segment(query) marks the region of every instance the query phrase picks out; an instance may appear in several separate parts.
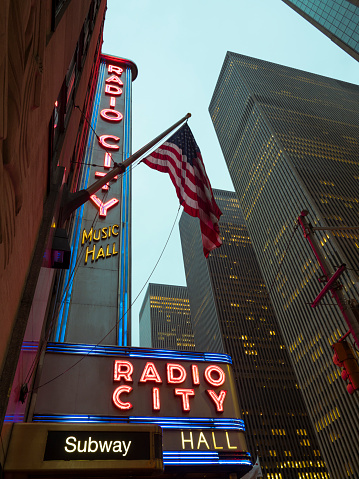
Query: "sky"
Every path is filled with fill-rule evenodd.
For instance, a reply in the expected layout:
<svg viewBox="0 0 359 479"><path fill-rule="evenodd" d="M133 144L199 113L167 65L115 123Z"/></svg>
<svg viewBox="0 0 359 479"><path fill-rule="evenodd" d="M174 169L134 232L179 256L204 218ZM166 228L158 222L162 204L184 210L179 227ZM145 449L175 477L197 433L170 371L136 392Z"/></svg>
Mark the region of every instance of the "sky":
<svg viewBox="0 0 359 479"><path fill-rule="evenodd" d="M234 190L208 111L209 105L227 50L291 67L357 84L359 80L359 64L310 24L280 0L224 0L220 3L213 0L184 0L173 2L166 0L133 0L126 2L108 0L102 52L134 61L138 68L138 78L133 82L132 103L132 152L136 151L189 112L193 115L188 122L200 149L212 188ZM175 190L168 175L150 169L143 163L133 169L132 188L132 302L132 346L139 346L139 313L147 287L146 283L162 252L176 218L179 205ZM150 279L152 283L186 285L178 224L180 213L167 246Z"/></svg>

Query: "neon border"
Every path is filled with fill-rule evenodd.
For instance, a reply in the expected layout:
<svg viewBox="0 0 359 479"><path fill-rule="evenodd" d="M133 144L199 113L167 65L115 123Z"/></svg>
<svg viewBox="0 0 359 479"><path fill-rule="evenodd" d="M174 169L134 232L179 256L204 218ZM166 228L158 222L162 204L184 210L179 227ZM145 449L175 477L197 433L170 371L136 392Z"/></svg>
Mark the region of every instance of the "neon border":
<svg viewBox="0 0 359 479"><path fill-rule="evenodd" d="M171 359L201 362L211 362L232 364L232 360L229 355L217 353L207 353L185 352L173 350L164 350L145 348L131 347L91 345L89 344L76 344L57 342L48 342L46 352L63 353L70 354L91 355L114 356L160 359Z"/></svg>
<svg viewBox="0 0 359 479"><path fill-rule="evenodd" d="M34 414L32 421L35 422L72 423L91 423L144 424L156 424L165 429L201 429L232 430L245 432L245 426L243 420L235 418L207 418L165 417L141 416L107 416L85 415L48 415Z"/></svg>
<svg viewBox="0 0 359 479"><path fill-rule="evenodd" d="M72 250L70 267L66 272L64 284L68 284L68 290L64 294L64 298L62 302L58 317L55 338L56 341L65 342L65 337L68 317L73 285L74 274L74 270L77 259L78 248L84 209L84 204L75 212L75 218L72 239ZM89 163L91 163L93 151L93 147L96 137L94 133L97 124L102 88L106 65L101 63L100 65L99 74L92 115L91 120L91 127L89 131L89 135L86 148L86 155L84 161L85 165L80 186L80 189L85 189L88 184L90 168Z"/></svg>

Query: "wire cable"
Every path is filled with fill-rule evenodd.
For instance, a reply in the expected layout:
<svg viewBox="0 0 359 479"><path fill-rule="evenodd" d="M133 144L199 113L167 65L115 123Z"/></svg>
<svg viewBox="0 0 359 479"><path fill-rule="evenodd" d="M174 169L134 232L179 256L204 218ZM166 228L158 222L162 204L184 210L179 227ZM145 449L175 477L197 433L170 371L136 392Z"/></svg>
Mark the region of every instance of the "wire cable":
<svg viewBox="0 0 359 479"><path fill-rule="evenodd" d="M139 297L150 280L158 265L162 257L170 239L178 217L181 208L181 204L179 207L173 224L168 237L160 254L158 259L146 281L137 295L121 318L118 319L115 324L99 342L95 345L84 355L80 358L72 365L64 371L42 384L32 389L31 392L34 392L48 384L54 381L68 372L77 365L84 359L102 343L112 332L116 328L120 322L127 314L138 299Z"/></svg>

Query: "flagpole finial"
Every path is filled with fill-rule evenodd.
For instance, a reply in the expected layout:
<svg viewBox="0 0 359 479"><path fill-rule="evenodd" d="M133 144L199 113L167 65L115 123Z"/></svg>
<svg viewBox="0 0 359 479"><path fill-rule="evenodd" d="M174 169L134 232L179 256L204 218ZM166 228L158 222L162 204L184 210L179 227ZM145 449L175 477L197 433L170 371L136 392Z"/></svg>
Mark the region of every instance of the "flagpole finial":
<svg viewBox="0 0 359 479"><path fill-rule="evenodd" d="M191 113L187 113L186 118L187 119L188 119L192 116Z"/></svg>

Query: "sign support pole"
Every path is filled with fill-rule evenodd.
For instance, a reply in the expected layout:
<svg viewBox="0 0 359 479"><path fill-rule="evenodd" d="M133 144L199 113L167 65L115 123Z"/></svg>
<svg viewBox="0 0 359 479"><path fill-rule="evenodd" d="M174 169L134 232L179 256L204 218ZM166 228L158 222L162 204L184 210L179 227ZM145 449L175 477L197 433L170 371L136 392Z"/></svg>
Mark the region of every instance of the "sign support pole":
<svg viewBox="0 0 359 479"><path fill-rule="evenodd" d="M347 324L355 342L359 348L359 311L358 304L347 303L341 290L342 286L337 280L344 271L346 265L342 265L334 274L330 273L330 267L324 255L320 250L312 230L320 228L313 228L307 220L306 217L309 213L303 210L298 218L298 222L303 230L304 236L308 241L317 259L322 270L327 284L312 303L311 307L316 307L325 294L330 291L332 296L335 300L341 311L345 321Z"/></svg>

